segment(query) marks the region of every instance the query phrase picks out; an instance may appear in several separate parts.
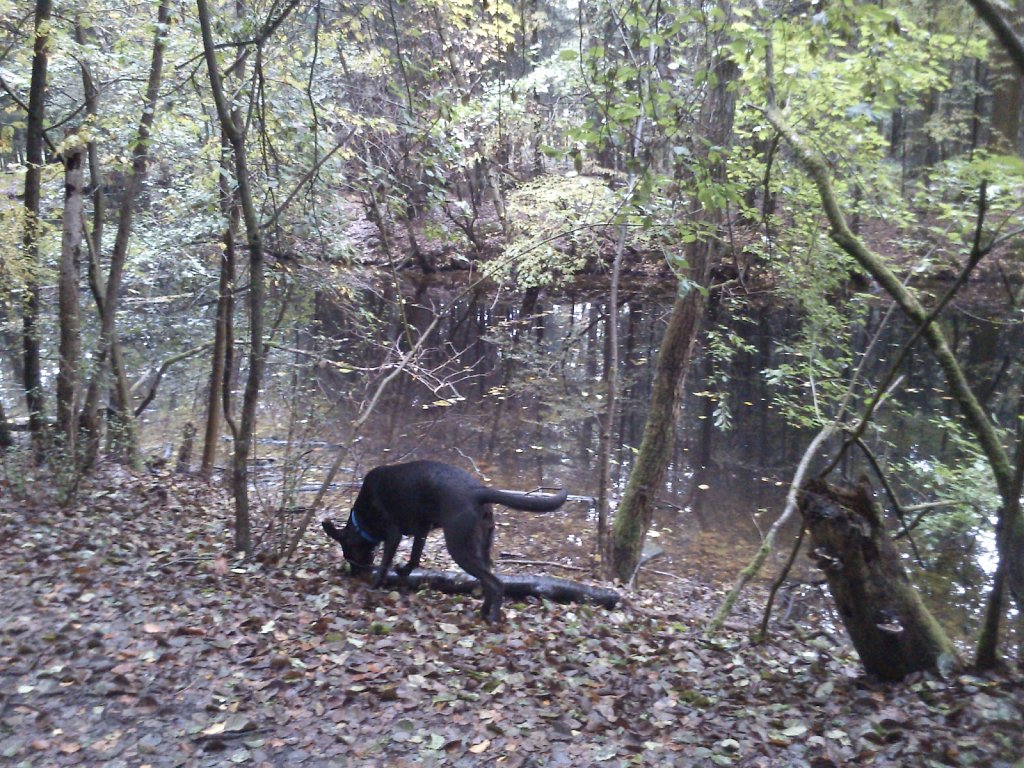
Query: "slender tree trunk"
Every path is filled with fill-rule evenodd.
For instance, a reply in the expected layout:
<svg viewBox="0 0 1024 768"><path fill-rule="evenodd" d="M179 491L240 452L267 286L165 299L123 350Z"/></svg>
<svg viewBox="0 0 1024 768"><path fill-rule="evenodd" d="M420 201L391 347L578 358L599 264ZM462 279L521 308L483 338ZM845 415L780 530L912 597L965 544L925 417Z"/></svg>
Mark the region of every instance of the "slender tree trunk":
<svg viewBox="0 0 1024 768"><path fill-rule="evenodd" d="M639 452L614 521L611 546L611 574L626 582L630 580L641 556L645 537L653 516L654 504L673 452L676 418L686 373L691 360L693 346L704 319L709 269L717 255L717 239L710 236L688 248L687 273L691 286L681 290L675 301L659 351L649 409ZM718 84L710 90L702 110L700 125L703 136L711 146L724 147L731 143L735 99L728 89L735 76L735 65L724 58L716 58L714 69ZM709 173L713 184L725 181L725 164L718 160L710 164ZM716 229L723 225L724 211L707 209L704 214L707 224Z"/></svg>
<svg viewBox="0 0 1024 768"><path fill-rule="evenodd" d="M82 424L87 441L84 460L87 466L94 463L99 451L99 424L101 383L116 340L116 315L119 292L133 226L133 210L136 198L147 173L150 139L155 118L163 67L163 58L171 12L171 0L161 0L158 12L148 81L142 107L142 113L132 151L132 164L126 178L124 196L119 212L118 226L103 298L99 343L94 362L96 369L87 392ZM121 434L119 438L126 449L128 459L133 461L136 448L130 402L126 401L125 380L118 374L119 427Z"/></svg>
<svg viewBox="0 0 1024 768"><path fill-rule="evenodd" d="M30 267L22 308L23 358L24 388L35 457L37 462L42 462L46 451L45 404L41 378L40 347L38 324L40 303L39 287L35 267L39 260L39 222L44 139L45 99L47 85L49 30L52 7L51 0L37 0L35 7L34 36L32 69L26 129L26 165L24 202L26 211L23 244L26 260Z"/></svg>
<svg viewBox="0 0 1024 768"><path fill-rule="evenodd" d="M222 215L224 219L223 246L220 262L220 272L208 400L204 436L204 445L200 473L205 479L211 476L216 457L217 443L219 439L221 415L225 414L231 428L233 437L237 436L233 422L229 419L230 413L229 407L231 348L234 302L233 298L236 256L236 235L239 223L239 209L236 197L228 180L230 147L225 136L221 164L223 171L220 176L220 200Z"/></svg>
<svg viewBox="0 0 1024 768"><path fill-rule="evenodd" d="M605 368L606 396L605 401L606 411L599 419L600 426L599 443L599 470L597 503L597 553L604 568L609 556L608 533L609 502L608 498L611 485L611 473L613 433L618 409L618 378L619 356L618 323L618 300L622 258L624 253L627 223L623 222L620 227L612 269L606 330L607 338L607 352Z"/></svg>
<svg viewBox="0 0 1024 768"><path fill-rule="evenodd" d="M248 296L250 322L249 367L232 463L232 486L235 503L235 550L249 552L252 548L251 527L248 488L248 460L255 428L256 412L261 384L266 352L263 340L265 290L263 237L252 195L247 162L246 139L243 121L233 114L224 90L222 76L218 66L209 10L206 0L196 0L202 33L204 52L212 91L222 129L228 138L233 154L239 202L245 227L249 257L250 285Z"/></svg>
<svg viewBox="0 0 1024 768"><path fill-rule="evenodd" d="M103 189L101 167L97 142L91 138L87 143L87 150L92 201L92 222L89 249L97 255L102 252L103 229L106 212L106 201ZM88 62L85 58L80 58L79 63L82 79L87 117L97 120L99 111L99 90ZM84 25L85 21L80 15L75 22L75 38L77 43L83 47L87 44L90 34Z"/></svg>
<svg viewBox="0 0 1024 768"><path fill-rule="evenodd" d="M6 449L12 447L14 443L10 428L2 401L0 401L0 450Z"/></svg>
<svg viewBox="0 0 1024 768"><path fill-rule="evenodd" d="M608 495L611 485L611 467L614 427L618 412L619 368L618 303L620 278L626 243L627 229L625 209L632 204L632 197L636 190L636 172L631 170L626 186L626 190L619 214L623 220L619 228L611 274L607 328L608 349L605 370L605 380L607 388L606 411L600 421L599 454L599 480L597 500L598 526L598 553L604 571L610 572L610 551L608 531L609 504ZM632 133L633 139L630 149L630 160L639 163L642 152L646 119L642 112L635 120ZM653 41L648 46L644 73L639 82L641 100L647 101L650 91L650 74L654 69L657 49Z"/></svg>
<svg viewBox="0 0 1024 768"><path fill-rule="evenodd" d="M59 347L59 367L57 380L56 429L62 440L64 453L73 459L76 448L78 400L80 387L80 313L79 290L84 201L84 178L83 165L85 150L81 144L77 143L65 149L65 199L58 290L60 336Z"/></svg>
<svg viewBox="0 0 1024 768"><path fill-rule="evenodd" d="M94 139L87 143L89 162L89 184L92 189L92 226L89 236L89 286L96 304L100 324L102 324L105 290L100 278L99 257L103 250L103 227L106 217L106 197L103 193L103 176L99 159L99 146ZM116 385L118 432L124 433L127 428L127 442L122 434L121 444L126 449L124 455L130 463L134 463L134 439L132 422L123 417L132 411L130 388L116 328L111 339L111 359ZM99 89L94 79L87 59L83 58L78 62L82 73L82 89L85 94L85 114L94 121L99 119ZM86 45L90 37L94 37L84 26L83 18L79 16L75 21L75 40L81 45ZM100 380L95 374L90 382L86 400L98 401ZM89 421L88 417L82 416L83 423ZM85 433L91 433L92 429L87 427Z"/></svg>

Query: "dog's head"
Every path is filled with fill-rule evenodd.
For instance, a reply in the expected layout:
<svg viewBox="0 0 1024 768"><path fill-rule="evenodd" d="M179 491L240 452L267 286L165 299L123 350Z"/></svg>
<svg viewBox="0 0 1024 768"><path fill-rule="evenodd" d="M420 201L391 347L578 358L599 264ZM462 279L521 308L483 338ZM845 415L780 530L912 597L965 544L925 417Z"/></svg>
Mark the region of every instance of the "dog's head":
<svg viewBox="0 0 1024 768"><path fill-rule="evenodd" d="M345 560L349 563L352 575L357 577L372 572L373 558L380 541L369 535L358 524L353 513L343 529L338 540L342 547Z"/></svg>

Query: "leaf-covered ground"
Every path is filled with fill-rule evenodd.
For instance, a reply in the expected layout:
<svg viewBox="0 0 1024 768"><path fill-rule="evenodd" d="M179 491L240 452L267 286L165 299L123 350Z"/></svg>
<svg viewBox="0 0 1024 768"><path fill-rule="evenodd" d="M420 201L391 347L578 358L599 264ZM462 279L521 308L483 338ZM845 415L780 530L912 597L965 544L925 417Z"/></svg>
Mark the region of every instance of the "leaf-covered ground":
<svg viewBox="0 0 1024 768"><path fill-rule="evenodd" d="M34 484L26 494L0 485L0 764L15 766L492 766L969 766L1011 765L1024 751L1024 688L1019 678L962 676L946 681L921 676L897 687L866 680L845 650L822 633L778 634L769 645L753 646L742 632L727 633L712 644L701 640L702 625L719 600L721 588L688 580L630 596L617 611L533 602L506 606L504 624L495 630L477 621L478 598L375 592L338 574L339 551L312 530L290 570L233 560L228 552L230 507L216 491L198 482L108 468L81 488L77 503L65 511ZM755 603L739 612L744 621L756 615Z"/></svg>

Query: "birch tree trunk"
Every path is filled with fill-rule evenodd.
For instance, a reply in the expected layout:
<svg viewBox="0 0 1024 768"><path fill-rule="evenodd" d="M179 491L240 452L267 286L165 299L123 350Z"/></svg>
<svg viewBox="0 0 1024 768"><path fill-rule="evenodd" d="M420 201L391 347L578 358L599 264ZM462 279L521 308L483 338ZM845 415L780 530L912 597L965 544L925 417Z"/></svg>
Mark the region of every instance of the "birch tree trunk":
<svg viewBox="0 0 1024 768"><path fill-rule="evenodd" d="M80 313L79 290L84 201L84 176L83 165L85 149L79 142L65 150L64 158L65 172L65 195L58 290L60 338L59 343L59 366L56 387L56 430L61 439L65 455L73 460L76 450L78 401L80 388L79 374L80 360Z"/></svg>

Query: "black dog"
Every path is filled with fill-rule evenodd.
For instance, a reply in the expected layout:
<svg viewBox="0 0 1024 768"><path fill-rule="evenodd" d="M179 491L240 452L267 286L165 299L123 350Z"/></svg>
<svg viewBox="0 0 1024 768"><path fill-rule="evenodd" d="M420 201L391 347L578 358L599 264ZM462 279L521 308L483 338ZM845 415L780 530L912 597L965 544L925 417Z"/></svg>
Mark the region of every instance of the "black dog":
<svg viewBox="0 0 1024 768"><path fill-rule="evenodd" d="M355 575L371 572L374 553L379 544L384 543L383 555L373 583L376 588L382 586L403 534L414 537L409 563L395 570L402 580L418 565L427 535L432 529L442 528L449 553L460 567L480 581L484 595L481 616L489 623L499 619L503 593L503 583L491 572L490 559L494 528L494 519L490 504L499 503L515 509L539 512L553 511L567 500L565 490L555 495L536 496L487 488L471 475L459 468L435 461L415 461L408 463L377 467L366 475L345 527L339 532L329 520L322 521L325 532L342 546L345 557Z"/></svg>

